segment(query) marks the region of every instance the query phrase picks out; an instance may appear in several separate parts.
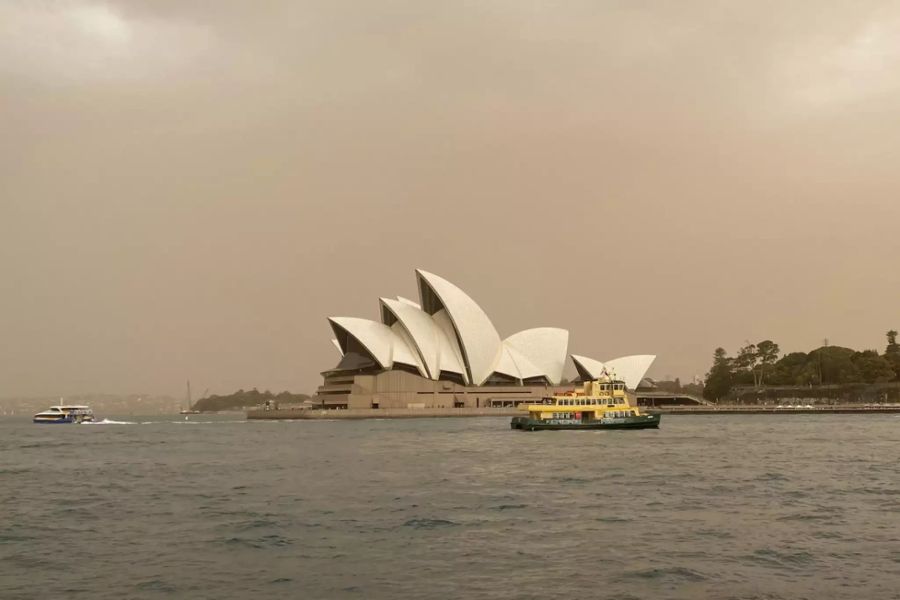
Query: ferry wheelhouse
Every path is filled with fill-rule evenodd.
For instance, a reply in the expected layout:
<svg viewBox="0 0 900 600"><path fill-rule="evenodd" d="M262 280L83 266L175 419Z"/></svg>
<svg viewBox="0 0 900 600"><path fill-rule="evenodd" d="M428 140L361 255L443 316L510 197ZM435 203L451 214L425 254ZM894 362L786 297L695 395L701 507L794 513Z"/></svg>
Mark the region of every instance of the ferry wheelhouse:
<svg viewBox="0 0 900 600"><path fill-rule="evenodd" d="M513 417L511 424L512 429L532 431L541 430L557 430L632 429L659 428L661 415L647 413L630 403L624 382L605 377L601 379L585 382L582 389L543 398L540 404L519 405L520 409L528 411L528 416Z"/></svg>
<svg viewBox="0 0 900 600"><path fill-rule="evenodd" d="M56 406L52 406L46 410L33 415L33 423L50 424L57 424L74 423L91 422L94 418L92 409L85 405L60 405Z"/></svg>

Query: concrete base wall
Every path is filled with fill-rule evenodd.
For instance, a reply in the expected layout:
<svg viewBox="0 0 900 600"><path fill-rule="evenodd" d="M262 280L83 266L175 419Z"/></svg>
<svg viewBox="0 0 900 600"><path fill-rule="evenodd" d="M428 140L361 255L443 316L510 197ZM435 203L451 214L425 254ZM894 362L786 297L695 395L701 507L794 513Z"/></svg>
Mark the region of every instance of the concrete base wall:
<svg viewBox="0 0 900 600"><path fill-rule="evenodd" d="M253 410L247 411L247 419L316 420L388 418L433 418L456 417L499 417L522 416L525 412L515 409L470 409L464 408L452 409L429 409L366 409L286 410L282 409L272 410Z"/></svg>
<svg viewBox="0 0 900 600"><path fill-rule="evenodd" d="M442 409L465 408L471 409L513 407L521 403L530 403L562 391L572 390L573 386L465 386L446 381L436 381L403 371L385 371L377 374L337 375L326 375L325 381L312 399L314 405L323 408L370 409Z"/></svg>

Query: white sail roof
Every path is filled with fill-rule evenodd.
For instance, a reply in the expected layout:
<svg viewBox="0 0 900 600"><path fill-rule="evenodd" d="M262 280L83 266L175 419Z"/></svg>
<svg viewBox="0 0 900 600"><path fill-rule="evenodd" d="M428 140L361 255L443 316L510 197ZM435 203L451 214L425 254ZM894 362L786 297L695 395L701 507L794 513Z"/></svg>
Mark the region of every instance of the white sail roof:
<svg viewBox="0 0 900 600"><path fill-rule="evenodd" d="M449 316L445 310L441 310L436 313L432 317L439 331L438 340L439 347L438 354L438 374L442 371L447 371L461 375L466 383L470 383L467 372L464 365L461 351L457 342L454 328Z"/></svg>
<svg viewBox="0 0 900 600"><path fill-rule="evenodd" d="M605 365L601 362L590 358L573 354L571 357L579 374L582 379L597 379L604 374Z"/></svg>
<svg viewBox="0 0 900 600"><path fill-rule="evenodd" d="M434 314L442 307L446 309L458 338L464 361L472 383L480 385L490 376L500 358L501 348L501 339L489 318L477 303L458 287L437 275L421 270L417 270L420 285L421 303L426 312Z"/></svg>
<svg viewBox="0 0 900 600"><path fill-rule="evenodd" d="M399 321L390 327L395 336L392 346L392 359L394 364L399 363L415 367L421 376L428 377L427 371L419 355L414 346L413 341L401 323Z"/></svg>
<svg viewBox="0 0 900 600"><path fill-rule="evenodd" d="M501 351L501 356L493 372L495 372L519 379L526 379L534 377L549 377L545 372L533 364L527 357L511 347L504 344Z"/></svg>
<svg viewBox="0 0 900 600"><path fill-rule="evenodd" d="M525 330L508 337L502 344L507 347L515 350L523 356L540 371L540 375L546 376L551 383L558 384L562 378L568 344L569 332L565 329L546 327ZM530 377L530 374L522 378Z"/></svg>
<svg viewBox="0 0 900 600"><path fill-rule="evenodd" d="M380 302L397 320L405 330L411 341L411 346L417 353L427 372L426 376L436 380L439 375L439 353L440 349L438 336L440 332L432 317L424 312L416 305L401 301L388 298L381 298Z"/></svg>
<svg viewBox="0 0 900 600"><path fill-rule="evenodd" d="M610 360L605 363L610 373L620 380L625 382L627 388L635 390L655 359L656 355L631 355Z"/></svg>
<svg viewBox="0 0 900 600"><path fill-rule="evenodd" d="M412 366L424 377L439 380L442 371L460 375L466 384L481 385L494 373L520 380L544 377L553 384L561 382L569 337L565 329L546 327L523 330L502 340L488 317L478 304L454 284L429 272L416 270L421 304L402 297L380 299L382 322L348 317L329 318L336 337L333 341L342 354L347 354L348 340L355 339L382 368L389 369L396 363ZM605 362L578 355L571 355L581 378L596 379L605 373L624 381L629 388L635 389L656 357L651 354L622 357Z"/></svg>
<svg viewBox="0 0 900 600"><path fill-rule="evenodd" d="M362 344L375 360L384 368L390 368L393 363L392 359L394 334L388 326L372 320L350 317L328 317L340 345L343 354L347 353L347 336L342 334L349 334Z"/></svg>
<svg viewBox="0 0 900 600"><path fill-rule="evenodd" d="M421 309L421 306L417 303L412 300L406 298L401 296L397 296L397 300L404 303L412 306L416 308Z"/></svg>
<svg viewBox="0 0 900 600"><path fill-rule="evenodd" d="M570 355L582 379L596 379L601 377L604 373L620 381L624 381L628 389L635 390L656 357L655 355L637 355L621 357L604 362L597 361L591 358L575 355Z"/></svg>

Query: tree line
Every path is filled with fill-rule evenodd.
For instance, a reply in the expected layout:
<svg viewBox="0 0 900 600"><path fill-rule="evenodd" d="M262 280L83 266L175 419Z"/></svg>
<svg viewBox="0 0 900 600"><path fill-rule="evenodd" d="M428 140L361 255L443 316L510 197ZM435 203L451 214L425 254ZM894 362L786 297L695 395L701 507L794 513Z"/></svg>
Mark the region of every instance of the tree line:
<svg viewBox="0 0 900 600"><path fill-rule="evenodd" d="M275 394L268 390L261 392L255 388L248 391L241 389L229 395L211 395L199 400L191 407L196 410L205 411L233 410L262 405L268 400L286 404L291 403L299 403L310 398L308 394L295 394L285 391Z"/></svg>
<svg viewBox="0 0 900 600"><path fill-rule="evenodd" d="M706 377L703 393L705 398L713 400L724 397L737 385L752 385L756 387L767 385L816 385L866 383L877 383L900 381L900 346L897 342L898 331L891 330L886 333L887 345L883 355L874 350L857 351L846 347L825 345L809 352L793 352L780 356L780 346L771 340L764 340L755 344L749 343L740 349L732 358L721 346L714 351L713 364Z"/></svg>

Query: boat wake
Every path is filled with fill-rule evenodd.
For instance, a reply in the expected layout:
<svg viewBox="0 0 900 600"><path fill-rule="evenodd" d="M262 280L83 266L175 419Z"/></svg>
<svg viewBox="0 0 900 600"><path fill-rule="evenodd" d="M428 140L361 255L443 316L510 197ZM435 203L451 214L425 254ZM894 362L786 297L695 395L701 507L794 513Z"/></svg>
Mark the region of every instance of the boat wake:
<svg viewBox="0 0 900 600"><path fill-rule="evenodd" d="M120 421L108 419L104 418L104 419L100 421L86 422L81 423L84 425L136 425L136 422L126 421Z"/></svg>

